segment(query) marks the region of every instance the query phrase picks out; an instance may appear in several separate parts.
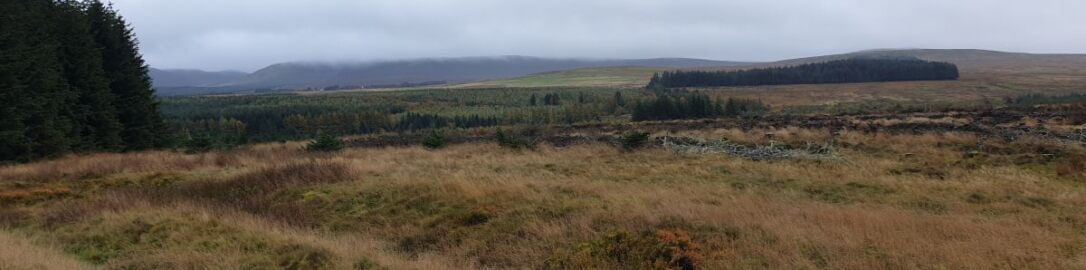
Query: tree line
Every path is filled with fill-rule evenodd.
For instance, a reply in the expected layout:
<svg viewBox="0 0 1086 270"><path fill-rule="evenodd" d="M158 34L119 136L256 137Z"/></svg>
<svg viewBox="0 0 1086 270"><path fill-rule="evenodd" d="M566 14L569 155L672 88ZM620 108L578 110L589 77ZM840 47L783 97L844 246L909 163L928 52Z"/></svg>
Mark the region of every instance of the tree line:
<svg viewBox="0 0 1086 270"><path fill-rule="evenodd" d="M95 0L84 1L68 0L20 0L16 1L0 1L0 79L0 162L25 161L56 156L72 152L137 150L163 146L168 143L163 121L158 111L147 68L137 48L137 41L130 27L112 7Z"/></svg>
<svg viewBox="0 0 1086 270"><path fill-rule="evenodd" d="M729 98L725 100L713 100L701 93L682 93L678 94L658 94L657 97L641 101L635 104L632 115L632 121L639 121L685 119L694 119L756 115L768 112L770 107L757 100Z"/></svg>
<svg viewBox="0 0 1086 270"><path fill-rule="evenodd" d="M477 115L463 116L453 116L451 117L434 114L424 114L408 112L402 115L394 128L395 131L411 131L427 129L433 129L450 127L461 128L470 128L477 127L496 126L501 123L500 119L496 117L486 117Z"/></svg>
<svg viewBox="0 0 1086 270"><path fill-rule="evenodd" d="M314 95L279 94L261 95L169 97L162 98L162 110L170 130L179 135L175 141L182 143L194 139L204 139L223 145L239 142L263 142L312 138L318 131L336 135L365 134L383 132L413 132L435 128L467 128L510 125L542 125L578 123L600 120L628 114L634 102L639 99L644 91L640 89L623 89L612 91L594 91L578 88L541 88L531 91L520 89L485 89L466 91L450 91L443 89L377 92L367 92ZM535 107L531 102L533 95L536 101Z"/></svg>
<svg viewBox="0 0 1086 270"><path fill-rule="evenodd" d="M856 58L818 63L813 63L786 67L764 68L734 71L673 71L654 74L647 86L649 88L670 88L693 87L773 85L796 84L816 84L931 80L956 80L959 76L958 68L950 63L925 61L917 59L877 59Z"/></svg>

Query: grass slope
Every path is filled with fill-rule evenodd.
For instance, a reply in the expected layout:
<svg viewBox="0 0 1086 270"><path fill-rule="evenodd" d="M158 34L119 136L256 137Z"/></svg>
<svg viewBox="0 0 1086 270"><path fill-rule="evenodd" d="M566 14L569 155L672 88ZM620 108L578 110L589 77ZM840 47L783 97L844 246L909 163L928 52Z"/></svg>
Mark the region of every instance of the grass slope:
<svg viewBox="0 0 1086 270"><path fill-rule="evenodd" d="M483 88L506 87L520 88L539 87L643 87L654 72L669 70L664 68L630 67L620 67L618 68L602 68L580 69L543 73L527 76L508 79L478 82L453 85L454 88Z"/></svg>
<svg viewBox="0 0 1086 270"><path fill-rule="evenodd" d="M1082 145L1024 137L1005 142L952 131L905 134L842 132L790 127L766 130L713 129L684 131L674 135L707 138L726 138L736 143L804 145L835 140L837 159L756 161L722 155L678 154L660 148L628 152L606 144L584 144L563 148L543 147L535 151L506 149L492 144L468 143L431 151L418 147L351 149L335 154L307 154L298 143L260 145L236 150L189 155L170 152L147 152L74 156L46 162L0 167L0 228L59 244L51 252L112 268L181 268L404 269L560 268L627 269L676 269L692 266L707 269L910 269L1077 268L1086 257L1086 189L1083 168L1086 152ZM880 120L938 124L942 119ZM51 256L26 257L33 263L45 263ZM0 249L10 257L14 249Z"/></svg>

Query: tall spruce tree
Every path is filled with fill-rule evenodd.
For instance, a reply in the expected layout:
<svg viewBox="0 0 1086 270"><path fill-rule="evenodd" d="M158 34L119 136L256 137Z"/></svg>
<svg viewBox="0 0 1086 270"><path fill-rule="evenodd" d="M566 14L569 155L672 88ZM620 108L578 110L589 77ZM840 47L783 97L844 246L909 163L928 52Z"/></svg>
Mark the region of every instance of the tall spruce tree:
<svg viewBox="0 0 1086 270"><path fill-rule="evenodd" d="M60 44L59 58L63 67L63 74L71 90L77 94L77 99L72 106L65 106L64 114L71 118L75 123L72 137L77 139L77 150L87 151L94 150L119 150L123 144L121 137L122 126L117 117L109 82L104 75L102 56L91 33L89 17L83 11L84 4L73 0L58 1L57 16L54 20L56 28L55 32Z"/></svg>
<svg viewBox="0 0 1086 270"><path fill-rule="evenodd" d="M138 43L131 30L120 15L111 8L96 0L88 2L87 14L94 39L101 49L104 71L116 104L118 118L123 127L121 134L126 150L136 150L164 146L165 130L163 121L158 112L158 104L155 100L147 67L138 51Z"/></svg>
<svg viewBox="0 0 1086 270"><path fill-rule="evenodd" d="M29 14L29 8L25 2L15 1L0 1L0 9L5 11L0 16L0 161L8 161L19 160L32 153L32 143L27 133L26 119L30 117L28 112L24 110L31 94L23 81L22 69L27 63L27 56L32 53L30 44L21 38L28 34L25 22Z"/></svg>
<svg viewBox="0 0 1086 270"><path fill-rule="evenodd" d="M23 160L60 155L69 150L71 142L67 136L71 128L71 122L59 113L65 102L72 99L73 95L69 92L61 76L60 66L56 58L57 43L53 35L48 31L42 31L41 27L52 24L52 0L28 0L24 1L3 1L4 12L2 25L4 34L0 38L0 58L4 59L0 68L4 70L1 80L4 94L3 98L5 113L0 121L4 126L0 128L3 160Z"/></svg>
<svg viewBox="0 0 1086 270"><path fill-rule="evenodd" d="M146 67L137 50L137 44L130 29L112 9L97 1L59 0L20 0L16 1L0 1L0 57L0 162L17 162L58 156L66 153L104 150L141 149L163 145L164 126L155 102Z"/></svg>

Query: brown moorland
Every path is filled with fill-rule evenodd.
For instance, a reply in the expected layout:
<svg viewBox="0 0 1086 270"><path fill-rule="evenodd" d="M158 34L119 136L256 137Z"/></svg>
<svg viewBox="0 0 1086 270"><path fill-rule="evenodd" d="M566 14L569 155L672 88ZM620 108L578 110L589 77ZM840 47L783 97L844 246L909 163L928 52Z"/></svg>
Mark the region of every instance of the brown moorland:
<svg viewBox="0 0 1086 270"><path fill-rule="evenodd" d="M663 122L630 127L651 130L654 137L724 140L738 145L795 149L828 144L832 148L817 155L758 160L725 154L680 152L655 144L629 152L605 142L586 142L557 147L544 144L533 150L504 148L486 141L466 142L431 151L419 146L350 148L335 154L306 153L301 143L274 143L196 154L159 151L71 156L50 161L0 167L2 258L19 257L15 264L40 264L45 268L72 269L86 263L113 268L140 269L156 268L421 269L564 268L647 269L768 269L821 268L844 269L1072 269L1086 267L1085 148L1080 141L1026 133L1010 138L980 132L933 129L897 130L874 128L867 130L790 126L678 128ZM879 127L906 124L964 124L969 116L851 117L846 120ZM1026 119L1000 125L1080 132L1084 123Z"/></svg>

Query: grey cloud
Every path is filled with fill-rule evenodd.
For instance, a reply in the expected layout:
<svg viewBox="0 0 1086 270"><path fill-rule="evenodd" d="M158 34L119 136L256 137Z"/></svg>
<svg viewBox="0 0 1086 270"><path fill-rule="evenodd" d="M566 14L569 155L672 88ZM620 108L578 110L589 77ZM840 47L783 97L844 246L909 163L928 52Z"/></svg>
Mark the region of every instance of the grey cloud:
<svg viewBox="0 0 1086 270"><path fill-rule="evenodd" d="M931 48L974 48L1034 52L1079 52L1086 47L1086 0L1036 0L1032 1L980 0L668 0L637 1L629 0L558 0L544 1L490 0L384 0L362 1L334 0L295 1L273 0L114 0L114 4L136 29L145 57L152 66L168 68L232 69L250 71L272 63L288 61L331 61L498 55L526 55L552 57L633 58L662 57L695 57L725 60L761 61L876 48L920 47Z"/></svg>

